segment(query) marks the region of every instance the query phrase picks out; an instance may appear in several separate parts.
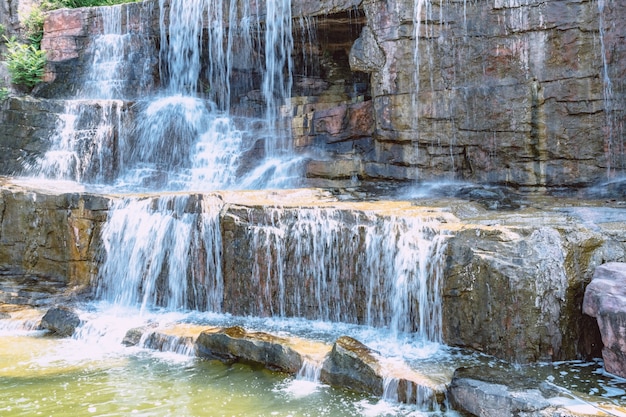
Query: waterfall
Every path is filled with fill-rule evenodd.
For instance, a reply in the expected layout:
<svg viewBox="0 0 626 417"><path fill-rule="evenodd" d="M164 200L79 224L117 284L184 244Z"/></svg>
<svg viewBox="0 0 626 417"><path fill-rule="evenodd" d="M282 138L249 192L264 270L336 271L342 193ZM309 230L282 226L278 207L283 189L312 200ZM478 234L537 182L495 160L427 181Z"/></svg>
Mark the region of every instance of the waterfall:
<svg viewBox="0 0 626 417"><path fill-rule="evenodd" d="M151 48L146 36L139 31L131 31L127 23L131 18L129 9L120 5L114 6L97 8L97 13L102 23L102 33L94 38L90 51L91 60L86 78L77 86L79 97L94 99L133 99L143 91L153 87L150 67L152 63L147 59L137 60L135 48ZM123 11L127 11L124 17Z"/></svg>
<svg viewBox="0 0 626 417"><path fill-rule="evenodd" d="M39 158L24 165L24 172L30 175L42 178L98 183L111 179L116 174L116 165L115 144L124 130L123 115L125 111L124 103L119 100L68 100L65 104L64 112L58 117L55 134L50 138L51 145L49 149Z"/></svg>
<svg viewBox="0 0 626 417"><path fill-rule="evenodd" d="M124 306L140 305L142 309L155 308L242 311L255 316L298 317L335 322L356 323L388 329L393 337L399 340L410 334L424 341L441 343L441 300L440 293L446 237L435 218L380 216L372 213L345 211L330 208L268 209L260 216L256 210L248 211L249 223L245 237L250 253L239 247L234 255L241 256L243 269L234 276L230 270L229 284L241 288L254 288L254 291L224 299L223 248L219 215L223 203L219 199L206 195L171 195L161 197L120 199L114 203L102 231L103 261L97 283L97 297Z"/></svg>
<svg viewBox="0 0 626 417"><path fill-rule="evenodd" d="M361 323L376 327L386 327L398 338L407 333L415 333L423 340L441 342L441 307L440 290L445 236L438 228L438 222L434 219L388 217L384 218L365 213L351 214L328 208L300 208L297 214L279 209L269 210L264 218L254 219L254 213L250 213L249 239L253 248L253 265L250 285L259 289L258 302L250 313L258 315L292 316L337 322Z"/></svg>
<svg viewBox="0 0 626 417"><path fill-rule="evenodd" d="M293 65L291 55L293 48L291 8L291 0L270 0L266 2L265 27L265 71L263 77L262 91L266 107L266 120L270 136L265 144L266 154L271 157L276 157L280 151L287 151L290 147L286 140L286 136L289 131L289 126L285 124L288 118L284 116L290 114L289 110L281 111L281 106L289 107L288 101L291 94L292 82L292 69Z"/></svg>
<svg viewBox="0 0 626 417"><path fill-rule="evenodd" d="M151 50L151 37L136 19L136 13L153 15L150 3L136 5L131 12L129 4L94 8L102 28L100 34L92 38L88 76L76 86L77 99L68 101L67 108L60 117L56 133L51 136L49 152L37 160L24 162L25 174L112 186L122 190L204 190L293 186L300 177L302 157L294 156L288 138L290 132L285 111L291 92L293 39L290 0L270 0L265 3L265 11L248 2L232 0L159 0L159 60L160 92L143 94L157 87L152 79L156 57L138 57L132 52L138 43L144 45L143 50ZM238 100L255 89L260 104L252 113L236 117L231 114L233 96ZM263 142L263 147L256 146L256 141ZM92 112L101 118L88 117Z"/></svg>
<svg viewBox="0 0 626 417"><path fill-rule="evenodd" d="M415 134L415 147L416 157L419 157L419 144L420 134L419 123L420 99L421 77L422 73L420 68L422 64L422 60L420 46L420 38L422 37L423 25L423 20L428 21L431 14L431 7L430 0L414 0L413 15L412 13L413 22L415 45L413 53L413 64L414 62L413 79L414 88L411 94L411 108L414 114L411 120L411 127ZM428 31L428 25L425 30ZM433 71L428 72L432 74Z"/></svg>
<svg viewBox="0 0 626 417"><path fill-rule="evenodd" d="M97 8L98 14L102 21L102 33L95 37L91 51L91 56L89 76L78 88L78 97L72 100L66 100L64 111L59 116L55 132L50 139L51 146L41 157L31 163L26 163L24 169L26 174L33 176L82 182L101 183L111 180L117 173L116 148L120 147L117 153L123 153L121 142L125 136L123 119L125 112L125 103L120 99L128 86L124 67L128 66L124 57L133 35L129 33L122 24L122 6Z"/></svg>
<svg viewBox="0 0 626 417"><path fill-rule="evenodd" d="M614 96L614 91L613 80L611 79L609 63L610 48L607 44L607 37L605 25L605 12L606 7L611 5L612 0L598 0L598 11L599 27L600 49L602 65L603 98L604 100L606 149L607 169L607 179L611 179L615 174L619 174L623 175L626 168L626 162L625 157L626 151L622 134L624 126L620 116L620 110Z"/></svg>
<svg viewBox="0 0 626 417"><path fill-rule="evenodd" d="M102 230L103 250L103 263L97 280L96 293L98 298L122 306L141 306L142 311L147 308L164 307L171 310L190 309L221 311L223 287L221 264L221 233L218 225L219 203L207 196L176 195L170 196L138 199L128 198L116 201L110 209L108 219Z"/></svg>

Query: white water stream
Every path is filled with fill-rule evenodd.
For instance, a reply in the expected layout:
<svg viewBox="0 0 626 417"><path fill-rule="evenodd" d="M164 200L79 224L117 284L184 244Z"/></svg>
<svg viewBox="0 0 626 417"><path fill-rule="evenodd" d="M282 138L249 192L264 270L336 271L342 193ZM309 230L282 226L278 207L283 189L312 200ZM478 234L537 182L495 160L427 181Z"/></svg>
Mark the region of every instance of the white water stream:
<svg viewBox="0 0 626 417"><path fill-rule="evenodd" d="M77 96L68 102L59 120L57 131L50 139L50 150L37 160L24 163L26 175L75 181L87 184L104 185L127 191L154 190L203 190L281 187L298 185L303 158L293 154L287 120L292 70L291 56L293 47L290 0L267 0L264 11L240 1L176 0L167 2L160 0L159 5L160 39L160 90L146 96L143 92L154 88L154 81L150 79L152 60L143 58L140 63L128 60L135 56L128 51L139 43L149 50L148 36L140 26L130 26L131 14L122 6L96 8L103 32L93 39L89 76L76 86ZM259 93L263 98L263 112L256 117L235 117L230 114L233 77L236 71L244 72L237 76L238 89L252 80L254 70L261 74ZM262 141L264 150L250 153L257 140ZM145 4L140 7L142 12L152 6Z"/></svg>

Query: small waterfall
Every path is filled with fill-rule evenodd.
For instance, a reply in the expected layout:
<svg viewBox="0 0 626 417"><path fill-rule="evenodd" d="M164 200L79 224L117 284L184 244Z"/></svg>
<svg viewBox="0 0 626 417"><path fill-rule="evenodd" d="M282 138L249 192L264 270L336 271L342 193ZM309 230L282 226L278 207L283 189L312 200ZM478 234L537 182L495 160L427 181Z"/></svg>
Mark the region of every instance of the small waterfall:
<svg viewBox="0 0 626 417"><path fill-rule="evenodd" d="M429 21L431 14L431 7L430 0L414 0L413 17L413 22L415 45L413 55L414 68L413 73L413 79L414 89L411 95L411 104L414 114L411 120L412 124L411 128L415 133L415 151L418 157L419 151L419 124L421 76L421 65L423 64L421 55L423 52L420 47L420 39L423 35L423 21ZM428 31L428 25L425 30Z"/></svg>
<svg viewBox="0 0 626 417"><path fill-rule="evenodd" d="M196 0L188 1L176 0L165 3L165 0L159 0L161 41L160 58L161 66L160 72L162 80L169 94L195 95L198 90L198 80L200 79L201 65L200 59L202 50L202 31L206 17L206 0Z"/></svg>
<svg viewBox="0 0 626 417"><path fill-rule="evenodd" d="M319 383L321 374L322 364L318 360L317 362L307 358L305 358L301 367L296 376L296 380L312 382L315 383Z"/></svg>
<svg viewBox="0 0 626 417"><path fill-rule="evenodd" d="M116 174L116 162L115 149L118 138L124 130L123 116L125 111L125 104L119 100L67 100L64 111L60 116L57 122L56 133L50 138L51 144L49 150L34 162L25 164L24 169L27 175L51 179L68 180L83 182L100 183L112 179Z"/></svg>
<svg viewBox="0 0 626 417"><path fill-rule="evenodd" d="M420 410L428 411L440 409L435 393L431 388L421 385L417 385L409 381L399 379L392 376L388 376L383 379L383 400L394 403L403 402L417 405Z"/></svg>
<svg viewBox="0 0 626 417"><path fill-rule="evenodd" d="M90 51L91 61L89 65L90 69L79 87L79 97L105 99L129 99L154 86L150 67L153 63L144 58L137 62L137 47L147 48L151 47L145 35L140 32L129 30L128 25L122 22L128 22L131 18L129 9L121 5L96 8L102 23L102 33L94 38ZM126 10L126 17L122 14Z"/></svg>
<svg viewBox="0 0 626 417"><path fill-rule="evenodd" d="M125 134L123 122L125 111L125 103L119 99L126 88L124 69L126 63L124 56L130 42L130 35L121 24L122 6L97 8L98 14L102 21L102 33L94 39L94 43L91 49L90 76L83 83L77 98L72 100L66 100L64 112L59 116L55 133L50 139L51 145L48 151L33 163L26 164L24 168L26 175L82 182L101 183L109 181L117 175L116 147Z"/></svg>
<svg viewBox="0 0 626 417"><path fill-rule="evenodd" d="M235 128L231 119L226 115L219 113L211 102L188 96L173 95L141 103L136 106L141 116L134 129L134 146L130 149L124 162L125 174L120 180L121 185L127 184L131 187L135 184L149 185L159 189L222 189L231 187L237 172L241 156L242 132Z"/></svg>
<svg viewBox="0 0 626 417"><path fill-rule="evenodd" d="M600 49L602 64L602 76L605 119L605 142L607 165L607 178L611 179L617 174L623 175L626 169L626 150L622 133L624 128L623 119L620 115L620 110L614 96L614 88L611 76L609 63L610 47L607 43L606 22L605 14L607 6L611 6L612 0L597 0L598 10L599 27Z"/></svg>
<svg viewBox="0 0 626 417"><path fill-rule="evenodd" d="M141 306L142 310L155 307L164 307L171 310L190 309L221 311L223 287L221 264L221 233L218 225L219 203L206 196L187 196L182 195L139 199L121 199L110 208L109 217L102 231L105 258L98 277L96 292L98 298L122 306Z"/></svg>
<svg viewBox="0 0 626 417"><path fill-rule="evenodd" d="M280 316L292 316L336 322L361 323L376 327L387 327L396 338L404 333L415 332L424 340L441 342L441 301L439 293L441 282L443 252L445 247L445 236L438 228L438 222L434 219L379 217L367 214L350 214L332 209L300 208L297 214L279 209L270 210L264 219L255 219L251 212L250 240L254 251L251 285L259 289L258 303L252 314Z"/></svg>
<svg viewBox="0 0 626 417"><path fill-rule="evenodd" d="M266 121L270 136L266 141L265 148L268 157L277 157L281 151L288 151L291 147L286 138L287 133L291 131L289 126L285 124L288 119L285 115L290 115L289 110L281 110L282 106L289 107L289 98L291 94L292 82L292 70L293 64L291 55L293 48L291 5L291 0L270 0L266 2L265 25L265 71L263 77L262 91L266 107Z"/></svg>

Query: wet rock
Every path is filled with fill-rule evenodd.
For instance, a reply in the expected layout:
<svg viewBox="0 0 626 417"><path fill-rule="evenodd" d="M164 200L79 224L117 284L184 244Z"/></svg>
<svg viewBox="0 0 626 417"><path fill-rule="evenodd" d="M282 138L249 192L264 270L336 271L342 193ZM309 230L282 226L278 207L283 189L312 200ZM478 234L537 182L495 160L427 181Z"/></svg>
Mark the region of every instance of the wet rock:
<svg viewBox="0 0 626 417"><path fill-rule="evenodd" d="M129 329L126 333L121 343L126 346L134 346L138 345L145 334L150 331L158 327L158 323L151 323L146 325L134 328Z"/></svg>
<svg viewBox="0 0 626 417"><path fill-rule="evenodd" d="M580 309L586 277L585 271L591 271L595 256L610 256L604 245L606 235L577 226L561 216L532 216L525 218L513 212L509 216L491 216L485 225L466 225L449 240L446 276L443 286L443 336L446 343L473 348L505 359L523 363L545 360L573 359L579 356L578 346L582 313Z"/></svg>
<svg viewBox="0 0 626 417"><path fill-rule="evenodd" d="M585 290L583 305L583 313L596 318L604 346L602 353L606 371L622 377L626 377L626 263L611 262L597 267L592 280Z"/></svg>
<svg viewBox="0 0 626 417"><path fill-rule="evenodd" d="M349 56L351 68L356 71L361 71L369 73L381 70L385 64L385 56L383 51L378 44L373 32L369 26L364 26L361 35L354 43Z"/></svg>
<svg viewBox="0 0 626 417"><path fill-rule="evenodd" d="M379 396L383 395L383 383L382 370L376 352L372 350L357 340L347 336L342 336L336 341L330 354L324 362L321 373L321 380L324 382L334 386L339 386L360 392L368 393Z"/></svg>
<svg viewBox="0 0 626 417"><path fill-rule="evenodd" d="M258 363L263 365L269 369L282 371L295 375L302 366L302 358L300 354L290 347L287 339L261 332L249 332L238 326L222 329L216 332L210 331L205 331L200 334L196 342L196 351L199 356L215 358L228 362L234 362L238 361Z"/></svg>
<svg viewBox="0 0 626 417"><path fill-rule="evenodd" d="M99 196L92 196L75 193L47 191L17 187L4 187L0 193L0 226L2 235L0 255L0 300L41 305L49 305L61 297L73 297L72 290L91 286L91 280L97 269L98 261L99 239L95 238L99 233L101 225L106 219L109 198Z"/></svg>
<svg viewBox="0 0 626 417"><path fill-rule="evenodd" d="M134 346L138 345L144 333L147 331L147 327L139 327L137 328L129 329L126 333L121 343L126 346Z"/></svg>
<svg viewBox="0 0 626 417"><path fill-rule="evenodd" d="M327 384L355 391L384 397L389 400L419 405L421 409L430 410L438 409L438 405L443 403L446 390L447 378L439 379L434 375L427 375L413 369L407 365L385 363L385 359L376 352L359 341L348 336L341 336L335 343L331 351L327 356L322 366L320 380Z"/></svg>
<svg viewBox="0 0 626 417"><path fill-rule="evenodd" d="M478 186L473 187L465 187L460 190L459 191L456 196L460 198L465 198L479 203L489 210L516 209L520 207L520 203L514 200L515 198L519 199L520 197L516 196L504 189L498 188L489 188Z"/></svg>
<svg viewBox="0 0 626 417"><path fill-rule="evenodd" d="M193 354L195 349L196 336L191 335L169 334L167 332L151 331L145 339L143 347L156 350L163 352L171 352L183 355L189 356Z"/></svg>
<svg viewBox="0 0 626 417"><path fill-rule="evenodd" d="M67 307L59 306L58 307L54 307L48 310L42 319L40 325L41 329L48 330L57 335L63 337L71 336L74 332L76 328L80 325L81 321L77 313L72 309Z"/></svg>
<svg viewBox="0 0 626 417"><path fill-rule="evenodd" d="M564 399L557 388L550 385L525 376L510 369L497 369L486 367L474 367L470 368L459 368L455 373L449 388L449 399L453 408L479 417L546 417L557 416L561 417L591 415L586 412L577 412L575 407L588 406L585 402L578 400ZM570 409L558 405L564 402L570 404Z"/></svg>

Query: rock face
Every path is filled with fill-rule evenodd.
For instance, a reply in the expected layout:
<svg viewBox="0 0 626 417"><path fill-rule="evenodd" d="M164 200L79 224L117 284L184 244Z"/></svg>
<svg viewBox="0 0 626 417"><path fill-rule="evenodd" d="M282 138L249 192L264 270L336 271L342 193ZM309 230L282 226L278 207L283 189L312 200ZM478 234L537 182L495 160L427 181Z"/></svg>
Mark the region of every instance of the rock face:
<svg viewBox="0 0 626 417"><path fill-rule="evenodd" d="M48 310L41 321L41 328L48 330L57 335L63 337L71 336L80 324L80 318L72 309L65 307L55 307Z"/></svg>
<svg viewBox="0 0 626 417"><path fill-rule="evenodd" d="M0 290L4 302L21 302L31 304L46 303L45 298L53 298L63 291L75 292L87 288L90 284L98 265L99 233L101 224L105 219L109 201L104 197L74 194L55 194L12 190L4 187L0 195L0 278ZM15 283L26 281L28 288L16 295L13 290ZM33 293L42 287L41 294L33 299Z"/></svg>
<svg viewBox="0 0 626 417"><path fill-rule="evenodd" d="M383 326L392 326L452 345L467 347L520 363L569 359L592 354L591 346L600 343L588 337L581 309L585 286L597 264L625 260L624 209L591 206L572 209L565 200L553 200L565 205L545 210L546 198L515 211L487 210L479 203L453 199L433 201L434 206L421 206L407 202L340 202L327 193L311 190L276 192L230 192L152 197L150 208L176 205L184 210L169 215L190 218L188 214L210 210L212 222L195 220L187 224L211 228L211 239L190 244L189 269L180 275L193 290L186 294L211 298L182 300L180 308L207 309L239 315L299 317ZM10 277L58 283L49 299L81 285L91 289L99 277L102 240L100 233L111 198L78 193L58 194L5 182L2 192L0 249L1 286L9 286ZM160 274L153 288L156 293L127 295L133 299L148 299L169 306L167 274ZM425 302L412 289L395 287L397 276L417 277L421 269L431 271L424 278ZM226 347L232 337L223 333L220 343ZM262 343L247 340L248 335L241 336L242 343ZM197 236L199 231L186 231L185 236ZM409 295L401 302L392 296ZM144 221L136 212L133 221ZM385 270L385 280L380 279L380 270Z"/></svg>
<svg viewBox="0 0 626 417"><path fill-rule="evenodd" d="M294 24L294 81L290 109L294 149L316 155L308 166L307 175L312 181L359 179L364 181L454 178L535 188L589 185L614 176L626 166L623 142L626 105L626 23L626 5L619 1L601 2L571 0L541 1L451 2L399 0L323 1L312 4L304 0L291 2L293 19L308 18L312 25L301 32L302 23ZM48 83L40 88L38 94L45 97L72 97L79 93L73 80L84 77L93 54L93 41L101 31L102 21L99 8L53 11L46 21L43 48L49 51ZM122 89L129 100L144 97L159 87L159 9L155 0L122 6L122 20L130 38L125 78L130 88ZM259 115L260 90L258 69L238 67L233 76L231 104L234 114ZM19 152L19 144L12 143L13 153ZM44 134L36 129L31 136Z"/></svg>
<svg viewBox="0 0 626 417"><path fill-rule="evenodd" d="M611 221L589 228L568 221L560 216L547 215L529 222L524 221L526 214L522 211L496 217L480 227L467 225L449 241L446 274L447 278L443 286L444 308L444 338L448 343L469 346L500 357L523 363L541 360L556 360L590 354L596 341L588 338L588 329L580 313L585 284L589 281L596 265L612 260L623 259L623 246L615 247L611 236L615 231ZM584 338L586 347L577 343Z"/></svg>
<svg viewBox="0 0 626 417"><path fill-rule="evenodd" d="M604 346L602 353L606 371L622 377L626 377L626 264L614 262L601 265L596 269L592 280L585 290L583 306L583 313L596 318Z"/></svg>

